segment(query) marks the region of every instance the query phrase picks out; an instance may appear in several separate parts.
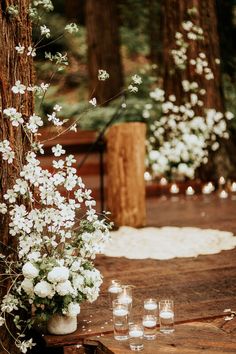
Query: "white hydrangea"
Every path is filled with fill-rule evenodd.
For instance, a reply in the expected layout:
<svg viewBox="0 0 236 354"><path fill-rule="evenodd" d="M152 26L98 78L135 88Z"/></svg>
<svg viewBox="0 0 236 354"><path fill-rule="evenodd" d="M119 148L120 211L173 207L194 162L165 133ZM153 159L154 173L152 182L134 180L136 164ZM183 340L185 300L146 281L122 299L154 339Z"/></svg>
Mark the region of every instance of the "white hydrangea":
<svg viewBox="0 0 236 354"><path fill-rule="evenodd" d="M51 284L44 280L41 280L40 282L35 285L34 289L34 293L41 298L45 298L48 297L50 299L54 297L55 291L53 290L53 286Z"/></svg>
<svg viewBox="0 0 236 354"><path fill-rule="evenodd" d="M22 272L25 278L32 279L33 279L39 275L39 269L32 264L31 262L28 262L24 264L22 268Z"/></svg>
<svg viewBox="0 0 236 354"><path fill-rule="evenodd" d="M63 266L59 267L55 267L48 273L47 278L51 283L56 283L65 282L69 277L69 269L66 267Z"/></svg>

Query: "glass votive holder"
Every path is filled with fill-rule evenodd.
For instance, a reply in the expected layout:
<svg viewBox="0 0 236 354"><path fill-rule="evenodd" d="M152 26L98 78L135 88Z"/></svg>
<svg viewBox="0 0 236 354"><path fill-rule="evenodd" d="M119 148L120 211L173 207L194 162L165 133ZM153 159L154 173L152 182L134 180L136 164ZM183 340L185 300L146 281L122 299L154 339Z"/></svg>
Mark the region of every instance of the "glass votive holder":
<svg viewBox="0 0 236 354"><path fill-rule="evenodd" d="M174 304L173 300L165 299L167 300L161 300L159 303L159 316L160 328L160 332L167 334L174 332Z"/></svg>
<svg viewBox="0 0 236 354"><path fill-rule="evenodd" d="M113 300L112 304L113 308L113 320L114 338L119 341L126 340L129 338L129 333L128 314L128 306L125 304L120 303L118 299L114 300Z"/></svg>
<svg viewBox="0 0 236 354"><path fill-rule="evenodd" d="M144 330L144 338L148 340L153 340L156 338L157 332L157 317L153 315L144 315L142 321L143 326Z"/></svg>
<svg viewBox="0 0 236 354"><path fill-rule="evenodd" d="M148 315L152 315L157 317L158 305L156 300L152 298L150 298L145 300L144 301L144 314Z"/></svg>
<svg viewBox="0 0 236 354"><path fill-rule="evenodd" d="M112 301L116 299L121 291L122 291L122 287L121 283L117 280L113 279L113 281L112 279L108 288L109 300L109 305L111 309L112 307Z"/></svg>
<svg viewBox="0 0 236 354"><path fill-rule="evenodd" d="M130 285L122 285L121 290L121 291L118 295L118 299L122 304L126 304L128 307L129 314L130 312L131 314L132 306L132 288L134 288Z"/></svg>
<svg viewBox="0 0 236 354"><path fill-rule="evenodd" d="M129 325L129 345L131 350L134 351L140 351L144 349L144 343L143 345L144 335L144 330L142 325L133 323Z"/></svg>

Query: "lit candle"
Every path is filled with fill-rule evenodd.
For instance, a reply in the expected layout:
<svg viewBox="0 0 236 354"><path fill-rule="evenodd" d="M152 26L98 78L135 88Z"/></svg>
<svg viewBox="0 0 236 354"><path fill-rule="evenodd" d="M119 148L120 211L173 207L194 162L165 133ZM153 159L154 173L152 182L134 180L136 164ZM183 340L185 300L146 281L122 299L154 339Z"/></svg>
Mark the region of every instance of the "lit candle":
<svg viewBox="0 0 236 354"><path fill-rule="evenodd" d="M149 310L153 310L157 309L157 303L153 302L148 302L144 304L144 309Z"/></svg>
<svg viewBox="0 0 236 354"><path fill-rule="evenodd" d="M212 182L210 182L209 181L208 186L211 191L211 192L215 190L215 188Z"/></svg>
<svg viewBox="0 0 236 354"><path fill-rule="evenodd" d="M144 180L147 181L151 181L152 180L152 176L151 175L147 170L144 174Z"/></svg>
<svg viewBox="0 0 236 354"><path fill-rule="evenodd" d="M160 185L164 186L167 185L168 181L167 180L165 177L162 177L160 180Z"/></svg>
<svg viewBox="0 0 236 354"><path fill-rule="evenodd" d="M143 332L144 331L140 330L136 329L138 330L130 330L129 332L129 336L132 337L139 338L137 337L142 337L143 336Z"/></svg>
<svg viewBox="0 0 236 354"><path fill-rule="evenodd" d="M220 185L224 185L225 183L225 179L222 175L219 179L219 183Z"/></svg>
<svg viewBox="0 0 236 354"><path fill-rule="evenodd" d="M117 285L113 284L115 285L111 285L108 289L109 292L115 294L119 294L117 293L121 292L121 286Z"/></svg>
<svg viewBox="0 0 236 354"><path fill-rule="evenodd" d="M128 310L123 308L117 308L113 309L113 314L116 316L124 316L128 315Z"/></svg>
<svg viewBox="0 0 236 354"><path fill-rule="evenodd" d="M228 192L226 190L222 190L219 194L219 197L223 199L226 199L228 196Z"/></svg>
<svg viewBox="0 0 236 354"><path fill-rule="evenodd" d="M179 187L174 183L173 183L170 188L170 193L174 194L178 194L179 192Z"/></svg>
<svg viewBox="0 0 236 354"><path fill-rule="evenodd" d="M204 185L202 189L202 193L205 194L210 194L211 192L211 190L208 185L209 184L205 185Z"/></svg>
<svg viewBox="0 0 236 354"><path fill-rule="evenodd" d="M236 192L236 182L234 182L232 183L230 188L231 192Z"/></svg>
<svg viewBox="0 0 236 354"><path fill-rule="evenodd" d="M118 298L120 302L120 303L125 304L131 304L132 302L132 297L128 295L124 294L123 294L118 297Z"/></svg>
<svg viewBox="0 0 236 354"><path fill-rule="evenodd" d="M194 189L190 186L189 185L186 191L186 195L190 195L189 196L196 194L195 193Z"/></svg>

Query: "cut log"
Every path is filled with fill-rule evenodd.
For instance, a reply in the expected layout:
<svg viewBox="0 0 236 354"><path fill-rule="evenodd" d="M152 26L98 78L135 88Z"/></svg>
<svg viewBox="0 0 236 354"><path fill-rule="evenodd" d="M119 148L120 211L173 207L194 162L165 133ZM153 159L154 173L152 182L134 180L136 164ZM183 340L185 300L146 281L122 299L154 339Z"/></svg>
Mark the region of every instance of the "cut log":
<svg viewBox="0 0 236 354"><path fill-rule="evenodd" d="M143 227L146 223L145 188L144 174L145 170L145 147L146 127L145 123L133 122L131 123L122 123L117 125L113 125L109 130L106 136L107 142L107 208L111 213L111 218L117 227L123 225L135 227Z"/></svg>

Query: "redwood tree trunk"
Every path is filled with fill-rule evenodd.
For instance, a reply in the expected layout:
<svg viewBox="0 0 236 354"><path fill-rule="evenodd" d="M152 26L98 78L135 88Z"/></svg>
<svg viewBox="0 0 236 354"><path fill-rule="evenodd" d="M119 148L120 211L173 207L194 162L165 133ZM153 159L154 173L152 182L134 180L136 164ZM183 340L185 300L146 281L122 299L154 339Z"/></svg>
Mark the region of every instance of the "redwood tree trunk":
<svg viewBox="0 0 236 354"><path fill-rule="evenodd" d="M219 36L217 26L217 17L215 0L164 0L163 17L164 17L163 44L164 79L164 87L167 97L174 93L177 98L177 103L181 104L184 93L181 82L184 80L194 81L198 82L200 87L206 89L207 93L203 98L205 108L214 108L221 111L223 106L221 80L220 71L220 66L215 61L216 58L220 58L219 45ZM189 54L188 59L194 58L195 59L200 52L205 52L209 65L214 75L214 80L207 80L195 72L192 65L187 62L187 68L184 70L174 70L175 66L170 51L176 47L175 42L175 33L178 31L182 32L182 22L191 19L188 14L188 10L192 8L196 8L198 13L194 17L194 23L202 28L204 32L204 41L191 41L188 51Z"/></svg>
<svg viewBox="0 0 236 354"><path fill-rule="evenodd" d="M163 36L163 52L164 74L164 88L167 99L170 94L175 94L177 104L181 104L186 93L183 90L181 82L184 80L194 81L198 82L199 87L206 90L206 95L200 97L204 104L202 108L198 108L197 114L204 116L204 108L215 108L216 110L224 112L224 107L220 67L214 59L220 58L219 37L217 23L216 0L165 0L163 3L163 19L164 23ZM197 171L197 175L204 179L216 179L221 175L227 176L232 178L235 177L235 162L233 158L235 148L230 140L222 140L220 149L216 153L210 152L209 160L208 164L203 166ZM188 49L189 56L188 58L186 70L174 70L175 66L170 51L176 47L175 40L175 33L178 31L182 32L182 22L188 20L193 20L194 23L202 28L204 32L204 41L192 41ZM195 59L200 52L204 52L208 61L208 65L211 69L214 76L214 80L207 80L201 75L196 74L193 66L189 64L189 59ZM188 9L196 8L197 12L192 19L188 14Z"/></svg>
<svg viewBox="0 0 236 354"><path fill-rule="evenodd" d="M102 0L98 1L90 0L86 0L86 24L87 32L88 54L88 67L90 79L90 84L91 96L97 98L97 100L100 104L104 104L108 100L120 92L123 86L123 76L120 52L120 48L119 31L117 11L117 2L114 0ZM109 79L105 81L98 81L97 78L99 69L106 70L110 75Z"/></svg>
<svg viewBox="0 0 236 354"><path fill-rule="evenodd" d="M33 113L33 94L28 92L23 95L13 93L11 89L19 79L25 86L33 85L33 73L32 58L26 54L28 50L23 54L18 54L15 48L19 43L27 49L32 43L31 28L31 23L28 16L28 11L30 0L2 0L0 4L0 96L1 100L0 123L0 141L6 139L10 141L11 147L15 152L16 155L13 164L10 165L0 157L1 161L0 178L1 183L0 192L0 203L4 201L3 196L9 188L11 188L15 180L19 175L21 165L23 161L23 156L27 146L27 142L23 132L20 127L13 127L8 119L3 116L2 112L5 108L14 107L17 111L21 112L25 120ZM9 214L1 215L0 222L0 252L7 254L9 249L6 246L16 247L13 243L14 238L10 236L8 231L9 218ZM11 354L18 353L7 333L1 328L1 341ZM7 7L13 4L18 6L19 16L12 18L7 14ZM4 288L0 287L0 299L4 294Z"/></svg>

